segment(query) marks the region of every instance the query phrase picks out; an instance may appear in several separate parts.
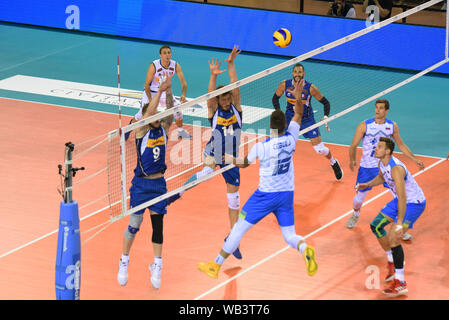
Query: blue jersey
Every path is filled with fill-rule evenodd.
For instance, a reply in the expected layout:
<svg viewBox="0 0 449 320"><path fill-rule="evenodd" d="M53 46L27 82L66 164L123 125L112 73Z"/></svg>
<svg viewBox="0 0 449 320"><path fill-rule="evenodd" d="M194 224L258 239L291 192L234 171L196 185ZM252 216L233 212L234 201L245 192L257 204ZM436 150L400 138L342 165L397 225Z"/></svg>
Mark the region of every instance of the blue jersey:
<svg viewBox="0 0 449 320"><path fill-rule="evenodd" d="M163 174L167 168L165 161L166 147L166 139L167 139L165 131L161 125L159 128L155 129L150 128L146 134L142 138L136 139L137 157L137 165L134 171L136 177L144 177L154 173L162 172Z"/></svg>
<svg viewBox="0 0 449 320"><path fill-rule="evenodd" d="M311 103L312 94L311 96L310 92L310 88L312 84L310 82L304 81L305 82L301 97L304 109L303 118L308 118L312 116L313 115L313 111ZM296 104L296 98L286 89L293 89L293 79L290 79L285 81L285 94L287 101L287 110L294 110L295 102Z"/></svg>
<svg viewBox="0 0 449 320"><path fill-rule="evenodd" d="M207 145L207 149L213 149L213 154L217 157L218 155L231 154L235 157L237 157L239 148L242 124L242 113L237 110L234 105L231 104L230 110L225 111L219 105L213 117L209 119L212 127L212 136Z"/></svg>

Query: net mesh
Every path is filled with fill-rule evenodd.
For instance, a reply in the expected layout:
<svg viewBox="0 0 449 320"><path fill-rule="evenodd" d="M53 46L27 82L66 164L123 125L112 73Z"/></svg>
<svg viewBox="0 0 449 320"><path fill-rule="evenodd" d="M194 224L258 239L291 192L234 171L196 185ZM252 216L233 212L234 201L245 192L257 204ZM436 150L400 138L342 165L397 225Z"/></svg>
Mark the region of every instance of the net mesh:
<svg viewBox="0 0 449 320"><path fill-rule="evenodd" d="M344 130L344 114L352 111L419 77L446 62L445 57L446 30L442 29L440 37L419 39L419 45L422 51L434 50L439 54L427 55L417 60L412 69L396 69L400 62L389 58L397 47L387 47L385 39L393 36L398 39L405 36L399 26L391 22L401 19L403 15L399 15L375 26L365 29L306 54L295 58L229 85L229 79L226 74L218 76L217 85L223 84L225 87L189 101L178 107L184 113L184 127L193 136L193 140L178 140L176 126L172 124L168 133L166 157L167 170L165 174L168 193L143 205L148 206L189 186L184 186L189 177L202 168L203 150L212 133L207 115L206 101L237 87L240 89L243 114L242 136L239 151L240 156L246 155L252 145L266 138L269 133L269 120L273 107L271 102L274 93L281 82L292 77L292 67L299 62L304 66L306 80L312 83L331 103L331 117L324 121L319 121L323 116L323 107L315 98L312 102L317 125L301 130L300 134L313 130L327 122L335 129L331 134L338 134L339 130ZM108 133L108 191L111 216L118 219L137 210L129 207L129 190L137 162L137 156L134 133L136 128L172 114L175 110L168 110L119 130ZM341 56L341 52L351 52L355 50L366 63L363 67L349 64L344 61L336 62L329 62L330 57ZM211 174L209 178L234 167L230 165ZM285 95L280 99L281 107L285 112ZM121 137L127 132L132 132L127 141ZM422 8L413 9L406 13L415 12ZM238 72L238 56L235 60ZM406 55L408 47L402 49Z"/></svg>

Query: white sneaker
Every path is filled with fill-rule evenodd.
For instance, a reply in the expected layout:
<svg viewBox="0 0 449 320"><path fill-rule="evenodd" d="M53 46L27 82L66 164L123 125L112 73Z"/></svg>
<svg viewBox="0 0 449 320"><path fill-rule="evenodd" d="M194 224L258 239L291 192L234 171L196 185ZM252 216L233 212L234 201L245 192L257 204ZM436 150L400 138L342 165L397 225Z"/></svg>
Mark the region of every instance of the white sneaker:
<svg viewBox="0 0 449 320"><path fill-rule="evenodd" d="M412 239L412 235L407 232L406 231L403 235L403 239L404 241L408 241Z"/></svg>
<svg viewBox="0 0 449 320"><path fill-rule="evenodd" d="M354 228L359 218L359 215L356 215L354 212L348 220L347 223L347 228L351 229Z"/></svg>
<svg viewBox="0 0 449 320"><path fill-rule="evenodd" d="M161 272L162 266L157 264L154 264L154 263L150 265L149 268L151 274L151 278L150 278L152 286L156 289L158 289L160 288L161 280Z"/></svg>
<svg viewBox="0 0 449 320"><path fill-rule="evenodd" d="M123 262L120 259L119 270L117 277L118 282L121 286L125 286L127 284L128 278L128 266L129 262Z"/></svg>

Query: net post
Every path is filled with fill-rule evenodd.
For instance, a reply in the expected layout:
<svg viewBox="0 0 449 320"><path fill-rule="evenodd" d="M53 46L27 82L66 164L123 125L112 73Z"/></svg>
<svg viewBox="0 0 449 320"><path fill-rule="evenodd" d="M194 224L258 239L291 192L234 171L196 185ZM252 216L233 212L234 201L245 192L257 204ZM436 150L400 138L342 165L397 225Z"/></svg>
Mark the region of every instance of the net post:
<svg viewBox="0 0 449 320"><path fill-rule="evenodd" d="M80 168L72 168L72 153L74 150L74 145L70 142L65 144L66 148L65 173L64 192L63 196L64 200L60 204L60 212L55 273L55 288L57 300L80 300L81 267L81 255L80 224L78 204L72 197L72 178L77 170L83 170Z"/></svg>

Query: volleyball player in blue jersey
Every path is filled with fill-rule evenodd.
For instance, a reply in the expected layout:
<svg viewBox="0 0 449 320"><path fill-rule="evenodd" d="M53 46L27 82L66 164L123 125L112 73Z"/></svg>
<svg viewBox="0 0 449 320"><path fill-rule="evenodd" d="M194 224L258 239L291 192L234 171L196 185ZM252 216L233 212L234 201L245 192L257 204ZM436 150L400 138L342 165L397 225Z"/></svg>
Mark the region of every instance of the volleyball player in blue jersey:
<svg viewBox="0 0 449 320"><path fill-rule="evenodd" d="M166 182L164 178L164 173L167 168L165 158L167 147L167 134L174 117L171 115L166 118L154 122L136 129L136 137L137 165L134 171L134 176L130 190L130 204L131 208L142 204L166 193L167 191ZM163 230L163 218L166 213L167 200L163 200L148 207L150 214L153 231L152 238L154 257L154 263L150 265L151 278L150 279L152 284L155 289L159 289L161 281ZM143 221L145 208L130 215L129 221L129 225L124 233L122 254L117 278L120 285L126 285L128 278L129 253L135 237ZM150 103L145 104L142 111L143 119L156 114L161 94L165 91L167 102L167 108L173 107L173 95L171 89L171 76L166 74L166 81L162 82L156 94L152 99Z"/></svg>
<svg viewBox="0 0 449 320"><path fill-rule="evenodd" d="M287 124L288 126L294 114L294 107L296 99L290 91L293 87L294 82L304 79L305 74L304 67L301 63L296 63L292 72L292 79L285 80L280 83L273 96L272 102L275 109L280 109L279 98L285 93L287 101L287 105L285 114L286 116ZM305 129L315 124L315 121L311 101L313 97L323 104L324 108L324 119L328 117L330 112L330 102L324 97L316 86L305 80L303 90L301 97L304 108L303 117L301 121L301 129ZM333 170L337 180L341 180L343 176L343 172L339 163L338 160L333 157L329 148L324 145L320 133L319 128L317 128L305 133L302 137L309 139L313 147L318 154L326 157L329 161ZM329 132L329 127L326 122L326 128Z"/></svg>
<svg viewBox="0 0 449 320"><path fill-rule="evenodd" d="M191 176L185 184L189 183L212 173L218 164L221 168L226 165L223 162L223 156L227 153L237 158L240 142L242 123L242 113L240 91L238 87L228 92L224 93L207 101L208 116L212 129L212 136L205 147L204 154L204 166L202 170ZM222 173L224 179L227 187L228 211L231 229L237 220L240 206L240 198L239 194L240 178L239 168L235 167ZM217 76L227 71L219 69L221 64L218 60L213 59L209 64L211 73L207 92L211 92L224 86L216 86ZM236 44L228 57L225 61L228 63L228 73L231 84L238 80L234 60L240 52ZM243 258L238 248L235 249L234 256L238 259Z"/></svg>

